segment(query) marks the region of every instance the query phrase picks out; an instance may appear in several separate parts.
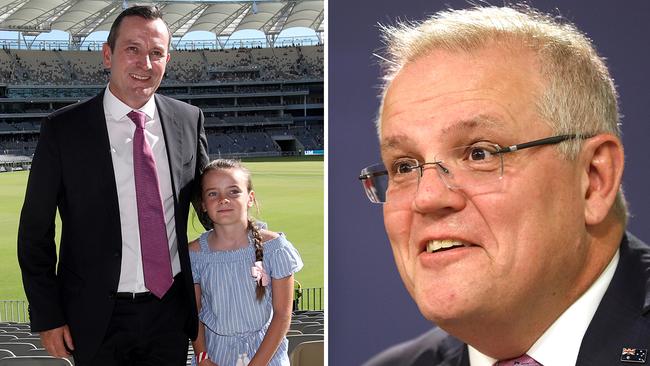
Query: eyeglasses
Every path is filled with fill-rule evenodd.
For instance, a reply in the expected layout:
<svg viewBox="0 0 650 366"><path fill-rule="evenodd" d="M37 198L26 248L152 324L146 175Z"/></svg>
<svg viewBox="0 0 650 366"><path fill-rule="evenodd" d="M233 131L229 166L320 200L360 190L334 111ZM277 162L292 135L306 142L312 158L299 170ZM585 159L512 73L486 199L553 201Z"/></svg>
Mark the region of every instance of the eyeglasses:
<svg viewBox="0 0 650 366"><path fill-rule="evenodd" d="M409 158L398 159L388 167L381 163L372 165L362 169L359 177L367 196L371 202L376 203L396 202L410 200L414 197L425 169L429 167L435 168L438 175L445 185L450 189L458 189L469 190L473 194L485 193L494 187L494 184L502 179L504 171L504 154L513 152L532 147L557 144L566 140L587 138L592 137L578 134L572 134L549 137L506 147L484 142L479 142L472 145L457 147L441 153L437 154L432 162L419 163L417 159Z"/></svg>

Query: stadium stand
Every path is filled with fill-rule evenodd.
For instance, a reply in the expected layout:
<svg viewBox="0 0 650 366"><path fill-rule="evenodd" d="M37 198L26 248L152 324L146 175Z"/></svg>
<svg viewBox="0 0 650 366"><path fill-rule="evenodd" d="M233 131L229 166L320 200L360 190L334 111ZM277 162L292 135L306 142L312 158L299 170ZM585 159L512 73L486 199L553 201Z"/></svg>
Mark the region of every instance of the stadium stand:
<svg viewBox="0 0 650 366"><path fill-rule="evenodd" d="M278 81L316 79L321 79L324 73L323 62L324 58L322 45L315 46L294 46L279 48L251 48L211 50L172 51L172 58L167 66L165 84L199 83L213 81L220 83L258 81ZM29 85L90 85L105 84L108 74L103 65L101 52L70 50L61 51L23 50L6 49L0 52L0 82L8 84Z"/></svg>
<svg viewBox="0 0 650 366"><path fill-rule="evenodd" d="M201 107L205 113L210 155L214 157L237 157L299 155L314 151L322 154L324 147L324 128L323 45L310 46L290 46L274 48L240 48L236 49L172 51L172 57L159 92ZM95 95L103 89L108 79L108 71L104 70L101 53L96 51L62 50L15 50L6 48L0 52L0 165L0 172L30 167L12 163L11 156L31 157L36 146L42 118L57 109Z"/></svg>
<svg viewBox="0 0 650 366"><path fill-rule="evenodd" d="M0 322L0 366L7 365L35 365L54 366L61 365L65 366L74 365L74 361L70 359L57 359L49 356L43 347L37 333L29 332L29 323L5 322ZM287 334L289 342L289 353L292 366L299 365L323 365L323 344L324 334L320 333L310 333L311 329L305 324L316 324L323 330L323 310L309 311L299 310L293 312L293 319ZM187 365L191 365L191 359L194 354L191 345L188 351L188 358ZM302 346L302 344L313 343L315 341L321 345L308 345ZM295 327L301 327L302 332Z"/></svg>

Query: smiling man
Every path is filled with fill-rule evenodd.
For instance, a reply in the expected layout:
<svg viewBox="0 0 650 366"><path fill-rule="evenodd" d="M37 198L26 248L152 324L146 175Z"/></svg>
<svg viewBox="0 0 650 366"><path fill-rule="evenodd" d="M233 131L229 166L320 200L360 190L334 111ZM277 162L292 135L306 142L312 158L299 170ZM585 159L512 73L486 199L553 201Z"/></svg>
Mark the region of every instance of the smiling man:
<svg viewBox="0 0 650 366"><path fill-rule="evenodd" d="M18 256L29 306L32 331L39 332L44 346L51 355L62 358L72 355L77 366L126 365L186 365L189 338L196 338L198 324L186 234L189 203L197 184L197 178L208 159L202 112L196 107L156 94L169 60L170 33L157 7L135 6L125 10L115 19L103 50L104 65L111 71L108 87L98 96L55 112L43 121L39 141L34 157L21 216L18 240ZM54 226L57 210L63 224L57 259Z"/></svg>
<svg viewBox="0 0 650 366"><path fill-rule="evenodd" d="M624 157L620 134L616 91L608 70L588 39L573 26L527 8L478 7L473 9L444 11L419 24L409 23L383 29L388 51L385 67L385 83L378 125L382 163L363 168L360 178L370 200L383 204L385 226L401 278L423 315L439 327L412 341L397 346L373 358L367 365L590 365L610 365L644 361L650 344L650 248L625 231L627 211L621 187Z"/></svg>

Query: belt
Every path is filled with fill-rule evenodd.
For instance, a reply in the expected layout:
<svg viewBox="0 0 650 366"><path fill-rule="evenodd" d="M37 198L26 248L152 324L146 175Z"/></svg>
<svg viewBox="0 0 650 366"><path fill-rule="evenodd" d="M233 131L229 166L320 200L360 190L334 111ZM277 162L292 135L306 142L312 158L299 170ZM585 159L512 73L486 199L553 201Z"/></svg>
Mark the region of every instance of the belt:
<svg viewBox="0 0 650 366"><path fill-rule="evenodd" d="M155 296L150 292L142 292L138 293L132 292L117 292L114 294L114 298L118 300L141 300L149 298Z"/></svg>
<svg viewBox="0 0 650 366"><path fill-rule="evenodd" d="M115 292L111 295L113 299L118 300L142 301L152 299L157 299L157 297L147 290L146 292ZM171 293L174 289L179 287L182 283L181 278L183 274L179 273L174 278L172 285L167 293Z"/></svg>

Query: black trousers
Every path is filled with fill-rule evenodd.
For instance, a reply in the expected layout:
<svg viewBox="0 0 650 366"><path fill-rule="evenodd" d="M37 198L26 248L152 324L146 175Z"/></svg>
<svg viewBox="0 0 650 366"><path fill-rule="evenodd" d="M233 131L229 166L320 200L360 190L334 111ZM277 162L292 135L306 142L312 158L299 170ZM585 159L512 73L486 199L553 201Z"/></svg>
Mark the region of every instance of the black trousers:
<svg viewBox="0 0 650 366"><path fill-rule="evenodd" d="M186 365L189 341L184 329L189 312L187 300L183 298L182 279L175 279L173 285L163 298L159 299L152 295L144 298L128 299L117 299L108 329L99 351L93 359L86 361L75 360L75 366L179 366Z"/></svg>

